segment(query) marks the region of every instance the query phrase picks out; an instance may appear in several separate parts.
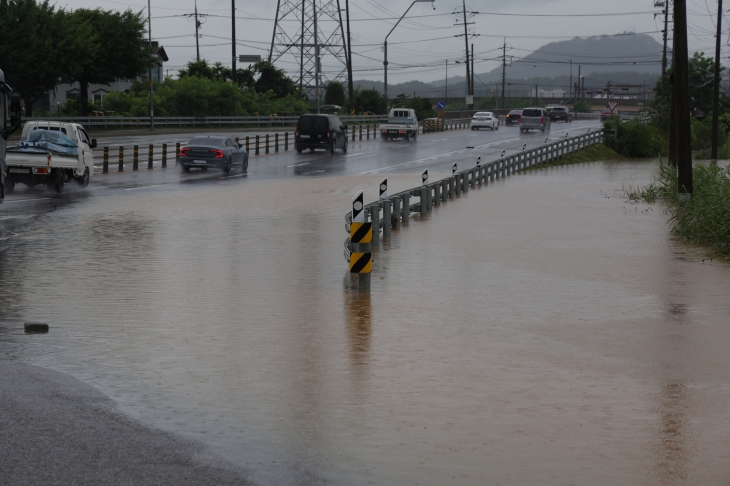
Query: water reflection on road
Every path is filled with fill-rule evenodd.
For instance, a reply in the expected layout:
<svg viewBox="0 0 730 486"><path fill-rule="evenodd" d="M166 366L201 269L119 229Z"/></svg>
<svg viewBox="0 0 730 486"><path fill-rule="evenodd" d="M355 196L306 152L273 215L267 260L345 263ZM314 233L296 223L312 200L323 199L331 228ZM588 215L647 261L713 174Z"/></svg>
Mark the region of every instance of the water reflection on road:
<svg viewBox="0 0 730 486"><path fill-rule="evenodd" d="M263 484L649 484L725 484L730 432L726 412L730 407L729 267L701 259L668 236L663 213L632 205L615 192L625 181L648 182L656 170L653 163L597 163L542 170L499 181L434 209L427 223L417 217L375 251L372 292L351 292L342 253L344 214L356 189L376 188L382 176L266 181L239 179L106 194L77 200L26 225L0 257L0 277L6 290L0 297L0 348L5 356L63 370L95 386L119 402L123 409L147 423L200 439L229 460L246 468ZM46 320L53 326L47 336L24 336L20 322ZM414 176L390 175L390 185L396 191L413 185Z"/></svg>

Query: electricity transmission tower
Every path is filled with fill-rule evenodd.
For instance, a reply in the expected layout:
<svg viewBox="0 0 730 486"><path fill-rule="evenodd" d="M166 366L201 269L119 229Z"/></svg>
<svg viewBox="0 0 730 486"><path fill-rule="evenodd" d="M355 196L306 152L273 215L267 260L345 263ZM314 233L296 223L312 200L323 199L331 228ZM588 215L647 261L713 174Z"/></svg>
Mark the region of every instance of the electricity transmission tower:
<svg viewBox="0 0 730 486"><path fill-rule="evenodd" d="M293 59L298 67L298 83L301 92L311 100L316 99L318 103L322 95L322 90L328 81L343 81L347 79L348 57L340 0L277 0L277 11L268 61L273 63L285 57ZM322 60L326 56L326 71L322 69Z"/></svg>

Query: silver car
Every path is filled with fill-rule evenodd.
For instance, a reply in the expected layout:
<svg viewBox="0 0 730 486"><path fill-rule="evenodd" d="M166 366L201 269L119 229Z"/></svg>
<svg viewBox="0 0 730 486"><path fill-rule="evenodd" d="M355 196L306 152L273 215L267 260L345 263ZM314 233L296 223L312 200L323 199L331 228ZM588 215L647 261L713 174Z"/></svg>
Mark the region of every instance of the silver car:
<svg viewBox="0 0 730 486"><path fill-rule="evenodd" d="M520 119L520 132L526 132L532 129L539 129L544 133L546 130L550 130L551 122L550 117L545 108L535 107L523 108L523 110Z"/></svg>

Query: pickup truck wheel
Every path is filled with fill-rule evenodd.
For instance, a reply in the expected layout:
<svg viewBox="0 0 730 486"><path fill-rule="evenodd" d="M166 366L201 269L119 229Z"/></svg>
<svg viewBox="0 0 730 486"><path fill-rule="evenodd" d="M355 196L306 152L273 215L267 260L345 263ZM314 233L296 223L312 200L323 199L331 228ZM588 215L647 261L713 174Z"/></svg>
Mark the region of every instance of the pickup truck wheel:
<svg viewBox="0 0 730 486"><path fill-rule="evenodd" d="M87 187L89 184L90 179L90 175L89 168L87 167L84 172L84 173L79 180L80 185L83 187Z"/></svg>
<svg viewBox="0 0 730 486"><path fill-rule="evenodd" d="M348 139L346 138L342 149L343 151L343 153L347 153L348 149Z"/></svg>
<svg viewBox="0 0 730 486"><path fill-rule="evenodd" d="M297 143L296 148L297 153L301 154L303 150L303 148L299 145Z"/></svg>
<svg viewBox="0 0 730 486"><path fill-rule="evenodd" d="M184 172L190 172L190 166L188 165L182 165L182 168Z"/></svg>
<svg viewBox="0 0 730 486"><path fill-rule="evenodd" d="M65 174L61 171L59 171L56 177L55 184L54 182L53 187L57 193L62 193L64 188L65 182Z"/></svg>
<svg viewBox="0 0 730 486"><path fill-rule="evenodd" d="M336 140L337 139L333 140L331 144L330 149L331 154L335 154L336 150Z"/></svg>
<svg viewBox="0 0 730 486"><path fill-rule="evenodd" d="M413 134L413 137L412 137L415 142L417 139L418 133L417 129Z"/></svg>

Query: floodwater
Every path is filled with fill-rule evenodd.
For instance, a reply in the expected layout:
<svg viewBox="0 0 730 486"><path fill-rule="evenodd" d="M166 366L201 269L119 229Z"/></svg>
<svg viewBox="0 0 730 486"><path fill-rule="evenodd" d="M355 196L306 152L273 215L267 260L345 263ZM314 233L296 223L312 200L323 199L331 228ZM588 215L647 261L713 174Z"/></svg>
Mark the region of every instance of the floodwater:
<svg viewBox="0 0 730 486"><path fill-rule="evenodd" d="M422 222L418 216L377 250L370 294L353 291L342 252L345 214L355 191L363 187L371 201L382 175L254 181L238 178L219 182L95 194L30 222L0 257L1 307L0 348L4 356L64 371L96 387L117 401L122 409L146 423L195 438L247 471L260 484L567 485L727 485L730 477L730 268L673 239L660 205L631 204L621 190L653 180L657 163L614 162L573 165L510 176L435 208ZM23 335L22 321L47 321L52 326L49 335ZM391 191L416 185L417 175L390 175Z"/></svg>

